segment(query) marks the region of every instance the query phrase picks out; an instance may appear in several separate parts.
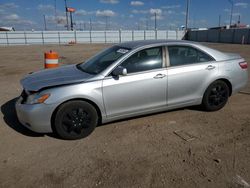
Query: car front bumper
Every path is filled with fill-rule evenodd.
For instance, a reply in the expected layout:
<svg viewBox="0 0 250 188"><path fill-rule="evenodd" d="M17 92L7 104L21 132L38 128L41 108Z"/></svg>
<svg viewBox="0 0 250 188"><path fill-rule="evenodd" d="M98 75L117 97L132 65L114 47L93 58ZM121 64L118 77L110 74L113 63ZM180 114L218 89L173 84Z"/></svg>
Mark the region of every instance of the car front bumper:
<svg viewBox="0 0 250 188"><path fill-rule="evenodd" d="M53 113L56 108L56 106L55 104L51 105L45 104L31 104L33 105L27 104L21 104L22 98L21 96L17 101L15 106L18 119L22 125L35 132L40 133L49 133L54 131L52 131L51 122L51 118Z"/></svg>

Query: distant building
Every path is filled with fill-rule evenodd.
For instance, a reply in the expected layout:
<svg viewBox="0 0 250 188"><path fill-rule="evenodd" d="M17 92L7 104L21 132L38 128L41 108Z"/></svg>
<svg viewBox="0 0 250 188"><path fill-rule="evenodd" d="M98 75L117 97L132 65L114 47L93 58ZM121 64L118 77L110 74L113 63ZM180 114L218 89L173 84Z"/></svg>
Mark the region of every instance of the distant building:
<svg viewBox="0 0 250 188"><path fill-rule="evenodd" d="M12 27L0 27L0 31L14 31L16 30Z"/></svg>

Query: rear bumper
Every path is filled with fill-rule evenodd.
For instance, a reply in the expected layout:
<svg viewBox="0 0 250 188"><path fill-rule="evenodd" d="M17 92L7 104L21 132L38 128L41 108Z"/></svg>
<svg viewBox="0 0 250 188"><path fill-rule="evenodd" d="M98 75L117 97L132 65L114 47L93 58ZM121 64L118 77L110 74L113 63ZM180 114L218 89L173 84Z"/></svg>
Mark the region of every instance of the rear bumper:
<svg viewBox="0 0 250 188"><path fill-rule="evenodd" d="M48 133L53 132L52 130L51 123L51 119L54 109L55 111L56 105L40 104L35 104L31 105L25 104L21 104L21 96L17 101L15 106L18 119L19 119L20 123L29 129L35 132L40 133Z"/></svg>

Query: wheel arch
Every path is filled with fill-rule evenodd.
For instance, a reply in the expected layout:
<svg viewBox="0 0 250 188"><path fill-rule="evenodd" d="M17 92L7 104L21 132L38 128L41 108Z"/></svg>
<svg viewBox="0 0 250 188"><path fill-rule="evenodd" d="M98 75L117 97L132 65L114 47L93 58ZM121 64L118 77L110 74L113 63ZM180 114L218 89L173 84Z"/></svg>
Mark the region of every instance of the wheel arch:
<svg viewBox="0 0 250 188"><path fill-rule="evenodd" d="M100 109L98 105L94 102L88 99L84 98L71 98L73 99L69 99L59 104L55 109L52 114L50 122L51 122L51 125L53 132L55 131L54 124L56 114L61 105L62 105L68 102L73 101L78 101L76 100L84 101L92 105L96 109L98 116L98 125L101 124L102 120L102 114Z"/></svg>
<svg viewBox="0 0 250 188"><path fill-rule="evenodd" d="M220 80L221 81L225 82L229 88L229 96L233 95L232 94L232 84L229 80L229 79L221 77L222 78L218 78L209 83L203 92L203 97L208 87L213 83Z"/></svg>
<svg viewBox="0 0 250 188"><path fill-rule="evenodd" d="M220 80L225 82L229 88L229 96L233 95L232 94L232 85L230 81L228 79L224 78L219 78L221 79L217 79L216 81Z"/></svg>

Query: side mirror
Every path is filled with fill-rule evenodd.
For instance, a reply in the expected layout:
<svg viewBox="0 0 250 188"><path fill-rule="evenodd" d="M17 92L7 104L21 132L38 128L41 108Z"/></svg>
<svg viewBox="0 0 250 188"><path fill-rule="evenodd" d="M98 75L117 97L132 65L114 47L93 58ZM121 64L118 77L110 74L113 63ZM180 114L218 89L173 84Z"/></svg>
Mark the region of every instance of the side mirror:
<svg viewBox="0 0 250 188"><path fill-rule="evenodd" d="M115 68L112 73L113 76L118 76L122 75L123 76L127 75L127 69L121 66L119 66Z"/></svg>

